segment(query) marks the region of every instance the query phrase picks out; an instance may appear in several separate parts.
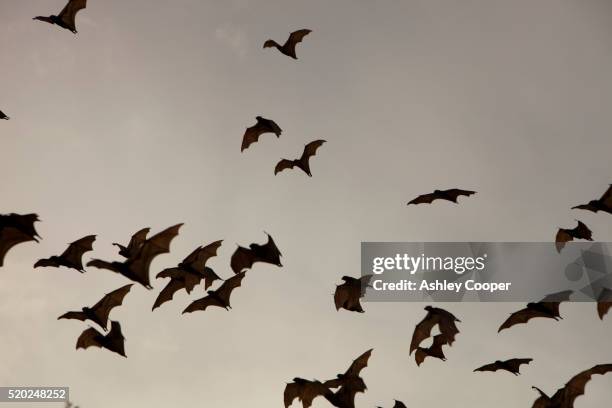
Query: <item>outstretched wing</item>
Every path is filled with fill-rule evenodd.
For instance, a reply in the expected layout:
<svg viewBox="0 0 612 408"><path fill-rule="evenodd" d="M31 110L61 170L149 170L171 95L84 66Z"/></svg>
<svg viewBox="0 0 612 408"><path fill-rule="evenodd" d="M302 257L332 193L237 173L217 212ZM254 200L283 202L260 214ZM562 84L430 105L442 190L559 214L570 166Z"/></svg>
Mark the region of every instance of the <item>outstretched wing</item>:
<svg viewBox="0 0 612 408"><path fill-rule="evenodd" d="M542 311L526 308L524 308L510 315L503 324L499 327L498 332L511 327L517 324L521 324L526 323L531 319L539 317L550 318L549 314Z"/></svg>
<svg viewBox="0 0 612 408"><path fill-rule="evenodd" d="M302 29L291 33L283 48L295 58L296 56L296 47L298 43L302 42L305 36L312 32L312 30L306 29Z"/></svg>
<svg viewBox="0 0 612 408"><path fill-rule="evenodd" d="M35 241L38 242L35 237L14 227L6 227L0 229L0 267L3 266L3 263L5 256L10 249L19 244L31 241Z"/></svg>
<svg viewBox="0 0 612 408"><path fill-rule="evenodd" d="M286 385L283 396L285 408L288 408L297 397L302 403L302 407L307 408L311 406L313 401L316 397L324 395L330 392L327 387L319 381L312 381L296 378L293 382Z"/></svg>
<svg viewBox="0 0 612 408"><path fill-rule="evenodd" d="M572 407L576 398L584 394L586 385L590 381L592 376L597 374L602 375L612 371L612 364L600 364L582 372L573 377L565 386L565 387L557 391L553 397L553 402L558 400L562 403L561 407Z"/></svg>
<svg viewBox="0 0 612 408"><path fill-rule="evenodd" d="M91 328L84 330L77 340L76 349L82 348L86 349L93 346L101 348L104 347L102 343L104 336L95 329L90 327Z"/></svg>
<svg viewBox="0 0 612 408"><path fill-rule="evenodd" d="M407 203L407 205L414 204L416 205L425 203L428 204L432 203L433 201L440 198L438 194L432 193L428 194L420 195L415 198Z"/></svg>
<svg viewBox="0 0 612 408"><path fill-rule="evenodd" d="M407 406L402 402L398 400L395 400L395 402L393 408L407 408Z"/></svg>
<svg viewBox="0 0 612 408"><path fill-rule="evenodd" d="M140 230L133 234L126 248L118 243L113 243L120 248L119 254L127 258L135 256L146 240L147 236L151 229L147 227Z"/></svg>
<svg viewBox="0 0 612 408"><path fill-rule="evenodd" d="M251 144L257 142L259 138L262 134L269 133L274 133L278 138L282 132L282 130L275 122L271 120L258 117L257 120L257 124L246 129L245 134L244 132L241 148L241 152L248 148Z"/></svg>
<svg viewBox="0 0 612 408"><path fill-rule="evenodd" d="M256 259L256 258L251 249L239 246L232 255L230 262L231 270L236 274L240 274L243 270L251 268Z"/></svg>
<svg viewBox="0 0 612 408"><path fill-rule="evenodd" d="M597 308L598 313L599 317L603 320L603 318L608 312L612 306L612 290L608 288L604 288L601 293L598 299Z"/></svg>
<svg viewBox="0 0 612 408"><path fill-rule="evenodd" d="M275 167L274 174L276 175L280 172L286 169L290 169L294 168L297 164L296 160L281 159L277 164Z"/></svg>
<svg viewBox="0 0 612 408"><path fill-rule="evenodd" d="M223 240L219 240L209 244L204 247L199 247L190 254L183 262L184 264L188 265L195 270L199 271L203 270L205 266L207 261L212 257L216 256L219 248L222 244Z"/></svg>
<svg viewBox="0 0 612 408"><path fill-rule="evenodd" d="M58 17L74 32L76 32L76 26L75 22L76 14L82 9L86 8L87 0L69 0L68 4L64 8L59 14Z"/></svg>
<svg viewBox="0 0 612 408"><path fill-rule="evenodd" d="M82 271L83 269L82 258L85 253L93 250L93 244L96 239L96 235L90 235L73 242L72 242L64 252L59 256L70 264L75 266L78 270Z"/></svg>
<svg viewBox="0 0 612 408"><path fill-rule="evenodd" d="M466 190L458 189L450 189L445 191L445 194L448 195L451 200L452 201L456 203L459 196L468 196L468 197L476 193L475 191Z"/></svg>
<svg viewBox="0 0 612 408"><path fill-rule="evenodd" d="M246 272L241 272L224 281L216 292L219 297L224 301L227 306L230 306L230 298L232 291L236 288L241 286L242 281L245 276Z"/></svg>
<svg viewBox="0 0 612 408"><path fill-rule="evenodd" d="M416 326L412 338L410 346L410 354L418 348L423 341L431 336L431 332L433 328L439 321L439 315L428 312L426 316Z"/></svg>
<svg viewBox="0 0 612 408"><path fill-rule="evenodd" d="M162 290L159 294L154 303L152 310L153 310L160 306L164 303L172 300L174 294L178 291L185 288L184 284L182 281L175 279L171 279L168 283Z"/></svg>
<svg viewBox="0 0 612 408"><path fill-rule="evenodd" d="M344 374L344 378L358 377L361 371L368 365L368 361L372 353L373 349L369 349L353 361L351 365L348 369Z"/></svg>
<svg viewBox="0 0 612 408"><path fill-rule="evenodd" d="M530 362L534 360L531 358L514 358L516 359L512 359L505 361L505 364L509 366L512 372L517 373L520 371L520 366L524 364L530 364Z"/></svg>
<svg viewBox="0 0 612 408"><path fill-rule="evenodd" d="M86 321L88 318L86 314L82 312L76 311L72 311L64 314L58 317L58 320L63 319L74 319L84 321Z"/></svg>
<svg viewBox="0 0 612 408"><path fill-rule="evenodd" d="M308 161L312 156L316 155L318 148L322 146L326 141L324 140L316 140L307 144L304 149L303 153L300 159L302 161Z"/></svg>
<svg viewBox="0 0 612 408"><path fill-rule="evenodd" d="M191 303L183 310L182 314L195 312L196 311L204 311L207 307L211 306L215 306L225 308L225 305L217 299L209 295L204 297L196 300Z"/></svg>
<svg viewBox="0 0 612 408"><path fill-rule="evenodd" d="M498 363L491 363L482 366L478 368L474 369L474 372L479 371L483 372L486 371L491 371L493 372L498 370L501 368Z"/></svg>
<svg viewBox="0 0 612 408"><path fill-rule="evenodd" d="M100 322L104 322L106 329L106 324L108 320L109 315L112 309L118 306L122 305L125 296L129 293L131 288L134 284L128 284L107 294L98 302L92 307L92 311L98 318Z"/></svg>
<svg viewBox="0 0 612 408"><path fill-rule="evenodd" d="M606 191L601 197L599 201L607 207L612 209L612 185L611 183L609 187Z"/></svg>

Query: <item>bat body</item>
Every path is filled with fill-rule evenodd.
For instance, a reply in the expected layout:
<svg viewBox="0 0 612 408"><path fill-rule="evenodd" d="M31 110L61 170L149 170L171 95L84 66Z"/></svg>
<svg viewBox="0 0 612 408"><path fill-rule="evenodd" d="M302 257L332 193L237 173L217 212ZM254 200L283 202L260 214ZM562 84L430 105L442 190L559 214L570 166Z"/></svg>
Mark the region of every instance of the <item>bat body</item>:
<svg viewBox="0 0 612 408"><path fill-rule="evenodd" d="M296 47L298 43L302 42L303 38L307 35L311 33L312 31L308 29L302 29L291 33L289 37L286 42L282 46L275 41L270 39L265 42L263 48L276 48L283 54L296 60L298 59L296 53Z"/></svg>
<svg viewBox="0 0 612 408"><path fill-rule="evenodd" d="M545 318L550 318L556 320L562 319L559 312L560 302L568 301L573 291L568 290L549 295L547 296L539 302L528 303L525 308L511 314L509 318L502 324L498 330L500 332L517 324L527 323L531 319L540 317Z"/></svg>
<svg viewBox="0 0 612 408"><path fill-rule="evenodd" d="M77 351L80 348L86 349L93 346L106 349L116 353L124 357L126 357L124 346L125 340L119 322L111 321L111 330L105 335L102 334L95 329L91 327L82 332L77 341L76 347Z"/></svg>
<svg viewBox="0 0 612 408"><path fill-rule="evenodd" d="M76 24L75 19L77 14L80 10L85 9L87 4L87 0L69 0L69 1L62 11L57 15L53 15L46 17L42 16L34 17L34 20L37 20L56 25L68 30L75 34L77 33Z"/></svg>
<svg viewBox="0 0 612 408"><path fill-rule="evenodd" d="M112 243L119 248L119 255L125 258L129 258L135 256L142 246L146 240L147 236L150 231L150 228L144 228L133 234L127 246L124 246L118 243Z"/></svg>
<svg viewBox="0 0 612 408"><path fill-rule="evenodd" d="M612 290L608 288L604 288L601 292L597 304L597 310L599 318L602 320L612 307Z"/></svg>
<svg viewBox="0 0 612 408"><path fill-rule="evenodd" d="M201 310L202 311L211 306L221 307L227 310L231 309L230 300L231 294L235 288L240 287L246 272L242 272L231 277L223 282L217 290L208 290L208 295L191 303L183 312L183 314Z"/></svg>
<svg viewBox="0 0 612 408"><path fill-rule="evenodd" d="M446 190L436 190L432 193L421 195L410 201L407 205L414 204L424 204L422 203L430 204L436 200L445 200L450 201L456 204L459 196L470 196L477 193L473 191L459 189L450 189Z"/></svg>
<svg viewBox="0 0 612 408"><path fill-rule="evenodd" d="M37 232L34 225L39 219L37 214L29 214L23 215L13 213L5 215L0 215L0 267L3 266L5 256L10 249L19 244L31 241L37 242L40 237Z"/></svg>
<svg viewBox="0 0 612 408"><path fill-rule="evenodd" d="M590 201L586 204L579 205L571 208L576 209L581 209L597 213L598 211L602 211L607 213L612 214L612 185L611 183L606 191L599 199Z"/></svg>
<svg viewBox="0 0 612 408"><path fill-rule="evenodd" d="M93 250L93 244L96 239L96 235L89 235L71 243L70 243L68 247L61 255L39 260L35 263L34 268L43 267L53 267L58 268L63 266L70 269L74 269L82 273L85 273L82 261L82 258L84 254Z"/></svg>
<svg viewBox="0 0 612 408"><path fill-rule="evenodd" d="M133 284L129 284L107 294L91 308L83 306L82 311L74 311L68 312L57 318L60 319L75 319L83 321L90 320L102 327L106 332L108 324L108 320L111 310L116 307L122 305L123 300L130 290Z"/></svg>
<svg viewBox="0 0 612 408"><path fill-rule="evenodd" d="M453 345L456 336L459 332L455 322L461 322L453 314L443 309L430 306L427 306L423 309L427 311L427 315L416 325L411 342L410 349L410 354L417 349L422 342L431 336L431 332L434 327L438 325L441 337L438 341L444 340L444 344Z"/></svg>
<svg viewBox="0 0 612 408"><path fill-rule="evenodd" d="M295 160L281 159L277 164L274 171L275 175L282 171L286 169L291 169L297 167L306 173L309 177L313 177L312 176L309 163L311 157L315 156L318 148L324 144L327 141L323 140L315 140L315 141L308 143L305 147L303 152L300 158Z"/></svg>
<svg viewBox="0 0 612 408"><path fill-rule="evenodd" d="M184 224L179 224L170 227L146 240L135 254L126 260L122 262L115 261L109 262L97 259L92 260L86 265L102 269L106 269L120 274L131 280L139 283L148 289L152 289L150 282L149 269L154 258L161 254L169 253L172 240L177 236L180 228Z"/></svg>
<svg viewBox="0 0 612 408"><path fill-rule="evenodd" d="M433 341L431 346L427 348L421 347L417 347L415 355L415 361L419 367L427 357L432 357L437 358L443 361L447 361L443 351L443 346L447 344L447 339L442 333L433 337Z"/></svg>
<svg viewBox="0 0 612 408"><path fill-rule="evenodd" d="M555 238L556 248L559 254L564 247L566 243L575 239L584 239L592 242L592 232L585 224L578 220L578 224L574 229L559 228Z"/></svg>
<svg viewBox="0 0 612 408"><path fill-rule="evenodd" d="M9 117L1 111L0 112L0 120L8 120L11 118Z"/></svg>
<svg viewBox="0 0 612 408"><path fill-rule="evenodd" d="M345 309L352 312L365 313L360 303L360 298L365 295L365 291L373 275L367 275L360 278L355 278L347 276L343 276L342 279L344 283L336 286L336 289L334 295L334 301L336 310Z"/></svg>
<svg viewBox="0 0 612 408"><path fill-rule="evenodd" d="M612 371L612 364L601 364L593 367L578 374L571 378L565 386L556 391L554 395L550 397L537 387L531 387L540 393L540 397L536 400L532 406L532 408L573 408L576 398L584 394L586 385L590 381L592 376L598 374L603 375Z"/></svg>
<svg viewBox="0 0 612 408"><path fill-rule="evenodd" d="M253 143L257 142L260 136L267 133L273 133L279 138L282 133L282 129L272 120L257 116L256 118L257 122L256 124L246 129L245 134L244 132L241 148L241 152L245 150Z"/></svg>
<svg viewBox="0 0 612 408"><path fill-rule="evenodd" d="M517 376L520 375L520 366L523 364L529 364L534 359L528 358L518 358L502 361L498 360L493 363L484 365L474 370L474 372L479 371L490 371L494 372L500 370L504 370L509 372Z"/></svg>
<svg viewBox="0 0 612 408"><path fill-rule="evenodd" d="M280 258L282 255L271 236L266 233L268 240L266 244L262 245L254 243L250 244L248 248L239 246L232 255L230 262L231 267L233 272L236 274L240 273L246 269L251 269L254 264L258 262L271 264L282 267L282 264Z"/></svg>

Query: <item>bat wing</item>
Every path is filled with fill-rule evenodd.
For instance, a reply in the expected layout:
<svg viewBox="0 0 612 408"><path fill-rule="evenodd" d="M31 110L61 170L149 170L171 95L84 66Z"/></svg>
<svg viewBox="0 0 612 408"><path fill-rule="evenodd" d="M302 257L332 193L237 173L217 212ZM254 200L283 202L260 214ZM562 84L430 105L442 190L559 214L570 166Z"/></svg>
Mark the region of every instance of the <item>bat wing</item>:
<svg viewBox="0 0 612 408"><path fill-rule="evenodd" d="M413 204L417 205L418 204L422 204L427 203L425 204L430 204L435 200L440 198L437 194L431 193L429 194L419 195L419 196L412 200L408 202L408 205Z"/></svg>
<svg viewBox="0 0 612 408"><path fill-rule="evenodd" d="M602 321L604 317L609 311L612 307L612 290L608 288L604 288L599 296L597 306L598 315Z"/></svg>
<svg viewBox="0 0 612 408"><path fill-rule="evenodd" d="M242 281L245 276L246 272L241 272L224 281L223 283L216 292L217 294L225 303L228 307L230 304L230 298L232 291L236 288L241 286Z"/></svg>
<svg viewBox="0 0 612 408"><path fill-rule="evenodd" d="M416 325L412 338L410 348L410 354L418 348L423 341L431 336L431 331L435 325L439 322L439 316L428 312L424 319Z"/></svg>
<svg viewBox="0 0 612 408"><path fill-rule="evenodd" d="M111 330L107 335L105 339L107 344L104 346L108 349L119 354L124 357L126 357L124 345L125 341L119 322L115 321L111 321Z"/></svg>
<svg viewBox="0 0 612 408"><path fill-rule="evenodd" d="M358 377L361 371L368 365L368 361L372 353L373 349L369 349L353 361L351 365L345 373L344 377L350 378L354 377Z"/></svg>
<svg viewBox="0 0 612 408"><path fill-rule="evenodd" d="M407 406L402 402L398 400L395 400L395 402L393 408L407 408Z"/></svg>
<svg viewBox="0 0 612 408"><path fill-rule="evenodd" d="M43 267L54 267L56 268L60 266L56 259L52 258L44 258L46 259L41 259L37 261L34 265L34 268Z"/></svg>
<svg viewBox="0 0 612 408"><path fill-rule="evenodd" d="M475 191L464 190L460 189L450 189L445 191L446 195L448 195L451 200L452 201L456 203L459 196L468 196L468 197L476 193Z"/></svg>
<svg viewBox="0 0 612 408"><path fill-rule="evenodd" d="M218 240L204 247L199 247L186 258L183 262L188 265L189 265L195 270L199 271L203 270L205 266L207 261L212 257L217 256L217 252L223 241L222 240Z"/></svg>
<svg viewBox="0 0 612 408"><path fill-rule="evenodd" d="M113 263L98 259L93 259L87 263L87 266L91 266L100 269L104 269L112 271L117 273L121 273L121 270Z"/></svg>
<svg viewBox="0 0 612 408"><path fill-rule="evenodd" d="M607 207L612 209L612 185L611 183L609 187L606 191L601 197L599 201Z"/></svg>
<svg viewBox="0 0 612 408"><path fill-rule="evenodd" d="M441 334L440 335L444 340L445 344L452 345L454 342L456 336L459 332L454 320L450 318L439 318L439 326Z"/></svg>
<svg viewBox="0 0 612 408"><path fill-rule="evenodd" d="M133 234L126 248L119 244L114 244L120 247L120 254L127 258L133 257L139 251L142 246L146 241L147 236L151 229L147 227L140 230Z"/></svg>
<svg viewBox="0 0 612 408"><path fill-rule="evenodd" d="M562 400L562 407L572 407L576 398L584 394L586 385L591 379L592 376L597 374L602 375L612 371L612 364L601 364L595 366L588 370L582 372L573 377L564 387L557 391L553 397L553 401Z"/></svg>
<svg viewBox="0 0 612 408"><path fill-rule="evenodd" d="M303 408L307 408L311 406L313 401L316 397L324 395L328 393L329 389L319 381L311 381L300 379L295 379L296 382L288 383L284 392L284 400L285 408L288 408L297 397L302 403Z"/></svg>
<svg viewBox="0 0 612 408"><path fill-rule="evenodd" d="M320 147L327 141L323 140L315 140L315 141L308 143L305 147L301 157L298 161L302 169L309 175L311 175L310 169L310 165L309 161L311 157L315 156L318 149Z"/></svg>
<svg viewBox="0 0 612 408"><path fill-rule="evenodd" d="M501 367L496 363L489 363L491 364L487 364L475 369L474 372L479 371L483 372L486 371L490 371L494 372L500 369Z"/></svg>
<svg viewBox="0 0 612 408"><path fill-rule="evenodd" d="M571 295L574 291L568 290L548 295L538 303L547 309L551 315L556 316L560 316L560 303L569 300Z"/></svg>
<svg viewBox="0 0 612 408"><path fill-rule="evenodd" d="M93 244L96 239L96 235L90 235L73 242L72 242L64 252L59 256L68 262L70 265L74 265L78 270L82 271L83 269L82 258L85 253L93 250Z"/></svg>
<svg viewBox="0 0 612 408"><path fill-rule="evenodd" d="M245 134L244 132L241 148L241 152L248 148L252 144L258 141L259 137L263 134L270 131L259 123L255 125L246 129Z"/></svg>
<svg viewBox="0 0 612 408"><path fill-rule="evenodd" d="M559 228L555 237L555 243L557 251L560 252L564 248L566 243L573 240L574 238L568 231L567 229Z"/></svg>
<svg viewBox="0 0 612 408"><path fill-rule="evenodd" d="M104 347L102 341L105 337L95 329L90 327L91 328L84 330L77 340L76 349L82 348L86 349L93 346L103 348Z"/></svg>
<svg viewBox="0 0 612 408"><path fill-rule="evenodd" d="M2 266L5 257L8 251L15 246L19 244L31 241L38 241L35 237L14 227L7 227L0 229L0 266Z"/></svg>
<svg viewBox="0 0 612 408"><path fill-rule="evenodd" d="M515 358L517 359L512 359L505 361L505 364L510 367L511 372L515 373L519 373L521 365L526 364L528 365L534 359L528 358Z"/></svg>
<svg viewBox="0 0 612 408"><path fill-rule="evenodd" d="M194 301L190 304L187 307L182 313L191 313L197 311L204 311L207 307L211 306L215 306L225 308L225 305L217 299L209 295Z"/></svg>
<svg viewBox="0 0 612 408"><path fill-rule="evenodd" d="M288 383L285 388L283 395L284 404L285 408L290 407L292 403L296 398L300 398L301 394L301 388L299 384L295 383Z"/></svg>
<svg viewBox="0 0 612 408"><path fill-rule="evenodd" d="M367 388L362 378L358 377L353 377L343 381L345 382L335 394L327 393L323 396L335 406L345 408L355 408L355 398L356 394L365 392Z"/></svg>
<svg viewBox="0 0 612 408"><path fill-rule="evenodd" d="M156 278L164 278L179 279L183 279L186 274L181 268L175 267L173 268L167 268L163 270L156 275Z"/></svg>
<svg viewBox="0 0 612 408"><path fill-rule="evenodd" d="M256 258L252 250L250 249L239 246L233 254L230 261L231 268L234 273L237 274L241 273L243 270L251 268L256 259Z"/></svg>
<svg viewBox="0 0 612 408"><path fill-rule="evenodd" d="M275 167L274 173L275 175L286 169L290 169L294 168L297 164L296 160L281 159L277 164Z"/></svg>
<svg viewBox="0 0 612 408"><path fill-rule="evenodd" d="M183 282L179 280L175 279L171 279L165 287L161 291L156 299L152 308L153 310L162 305L162 304L171 300L176 292L182 289L185 287Z"/></svg>
<svg viewBox="0 0 612 408"><path fill-rule="evenodd" d="M64 314L58 317L58 320L63 319L74 319L84 321L86 321L88 318L86 314L82 312L76 311L72 311Z"/></svg>
<svg viewBox="0 0 612 408"><path fill-rule="evenodd" d="M213 283L214 281L222 279L214 272L213 268L204 267L203 275L205 283L205 290L209 288ZM191 275L186 278L186 287L188 292L200 282L200 280L198 277L194 277L198 280L191 283L190 281Z"/></svg>
<svg viewBox="0 0 612 408"><path fill-rule="evenodd" d="M308 29L301 29L291 33L287 41L283 47L289 53L295 58L296 56L296 45L303 41L304 37L311 33L312 31Z"/></svg>
<svg viewBox="0 0 612 408"><path fill-rule="evenodd" d="M361 292L361 288L345 283L337 286L334 296L334 300L337 311L341 308L351 311L356 312L363 313L364 311L360 303Z"/></svg>
<svg viewBox="0 0 612 408"><path fill-rule="evenodd" d="M76 32L76 28L75 23L76 14L81 10L86 8L87 0L70 0L63 10L59 13L58 17L74 32Z"/></svg>
<svg viewBox="0 0 612 408"><path fill-rule="evenodd" d="M550 318L550 315L542 311L535 310L533 309L525 308L511 314L509 318L499 327L498 332L511 327L517 324L527 323L530 319L539 317L543 317Z"/></svg>
<svg viewBox="0 0 612 408"><path fill-rule="evenodd" d="M264 262L270 263L275 265L282 266L280 262L280 258L282 255L280 251L276 245L272 237L267 233L268 241L264 245L260 247L261 254L258 260Z"/></svg>
<svg viewBox="0 0 612 408"><path fill-rule="evenodd" d="M108 320L109 315L112 309L118 306L122 305L123 301L125 297L130 291L133 284L128 284L107 294L98 302L92 307L93 313L98 317L99 321L104 323L105 328Z"/></svg>

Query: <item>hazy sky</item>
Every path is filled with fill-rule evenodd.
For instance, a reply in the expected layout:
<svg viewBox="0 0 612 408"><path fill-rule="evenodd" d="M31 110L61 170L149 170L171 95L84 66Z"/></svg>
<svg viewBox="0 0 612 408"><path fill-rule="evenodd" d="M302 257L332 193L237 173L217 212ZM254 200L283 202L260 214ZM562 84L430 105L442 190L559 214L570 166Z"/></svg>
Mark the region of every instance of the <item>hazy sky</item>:
<svg viewBox="0 0 612 408"><path fill-rule="evenodd" d="M368 303L364 315L334 310L331 294L342 275L359 275L360 241L551 241L557 227L573 227L577 217L591 227L597 240L612 241L612 216L571 210L571 206L599 196L611 181L612 121L612 3L605 0L415 0L407 1L317 0L232 0L226 1L92 0L77 18L78 36L31 18L60 12L64 0L0 0L0 109L13 119L1 122L0 212L40 213L41 244L24 244L9 252L0 274L0 385L69 385L73 400L84 408L281 407L284 384L295 376L326 379L346 370L352 359L373 346L370 366L362 372L369 391L357 397L357 407L392 406L394 397L412 407L505 408L530 407L536 396L532 384L552 393L575 374L597 363L612 363L612 315L601 323L592 304L563 304L561 322L540 319L497 334L498 325L521 304L443 304L462 320L456 343L447 352L448 362L428 359L419 369L407 353L413 328L424 315L423 304ZM265 242L264 230L272 234L283 254L284 269L257 264L233 295L231 313L220 309L180 316L185 305L204 294L200 287L190 296L183 292L152 314L151 305L166 281L154 281L154 292L136 286L111 317L122 322L128 359L100 349L74 350L76 339L88 325L55 318L65 312L95 303L102 295L127 283L121 276L102 270L31 269L36 259L64 251L66 244L88 234L98 234L95 251L84 258L117 259L112 242L123 242L142 226L157 231L179 222L185 223L169 254L155 259L151 275L180 261L197 246L224 238L218 257L208 263L223 277L232 276L228 261L237 243ZM421 193L454 186L479 191L458 206L443 202L430 206L406 207L406 202ZM272 174L279 158L298 158L305 144L316 139L328 140L311 163L313 178L297 171ZM268 134L241 154L241 136L257 115L273 118L284 130L280 140ZM595 377L575 408L604 408L612 396L612 377ZM290 31L302 28L314 30L299 47L297 62L261 45L268 37L283 42ZM534 357L522 375L471 373L478 365L511 357ZM322 398L313 407L329 406Z"/></svg>

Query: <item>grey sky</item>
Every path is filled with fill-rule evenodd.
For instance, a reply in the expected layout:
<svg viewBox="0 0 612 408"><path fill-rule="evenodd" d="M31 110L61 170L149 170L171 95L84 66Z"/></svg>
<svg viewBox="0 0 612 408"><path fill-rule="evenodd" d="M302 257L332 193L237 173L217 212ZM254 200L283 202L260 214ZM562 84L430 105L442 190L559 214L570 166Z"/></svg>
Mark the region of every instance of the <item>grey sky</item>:
<svg viewBox="0 0 612 408"><path fill-rule="evenodd" d="M362 373L370 390L357 398L358 407L391 406L395 397L414 407L529 407L536 397L532 384L552 393L576 373L597 363L612 362L612 317L600 322L591 303L562 305L563 322L537 321L496 335L497 327L519 304L444 304L461 319L460 333L445 362L428 360L419 369L407 354L412 329L425 314L420 304L370 303L364 315L334 311L331 295L342 274L358 275L360 241L551 241L557 227L574 227L576 217L592 227L596 240L612 241L612 217L570 210L571 206L599 196L611 181L612 81L612 3L606 1L526 0L300 1L92 0L77 18L78 35L31 19L58 12L64 0L0 0L1 108L12 120L0 122L2 212L37 212L43 221L37 227L44 239L39 245L25 244L10 252L0 273L0 385L67 385L82 408L175 407L281 407L284 384L295 376L330 379L366 349L375 347L369 367ZM265 242L264 230L272 234L283 254L284 269L258 265L235 292L232 311L212 310L181 317L180 311L201 293L180 294L151 314L153 300L165 282L155 281L155 292L136 286L112 316L123 324L128 360L102 350L73 350L76 339L86 326L74 321L55 321L60 314L97 301L102 295L127 283L122 277L95 268L82 275L73 270L31 269L34 260L62 251L67 243L89 234L98 234L94 255L105 260L117 257L111 242L127 240L130 234L147 225L157 231L179 222L185 223L169 254L155 259L151 273L175 264L197 246L224 238L218 257L209 263L222 277L230 277L229 258L238 243ZM405 203L419 194L447 186L478 190L458 206L446 203L408 208ZM272 175L280 157L297 158L305 144L316 139L328 140L311 163L312 179L297 171ZM241 136L257 115L272 118L285 130L279 140L269 134L240 154ZM314 30L298 48L299 62L261 46L268 37L284 42L289 32L302 27ZM599 408L610 405L612 376L595 378L575 408ZM534 357L522 375L471 373L475 367L499 358ZM313 408L328 406L322 399Z"/></svg>

